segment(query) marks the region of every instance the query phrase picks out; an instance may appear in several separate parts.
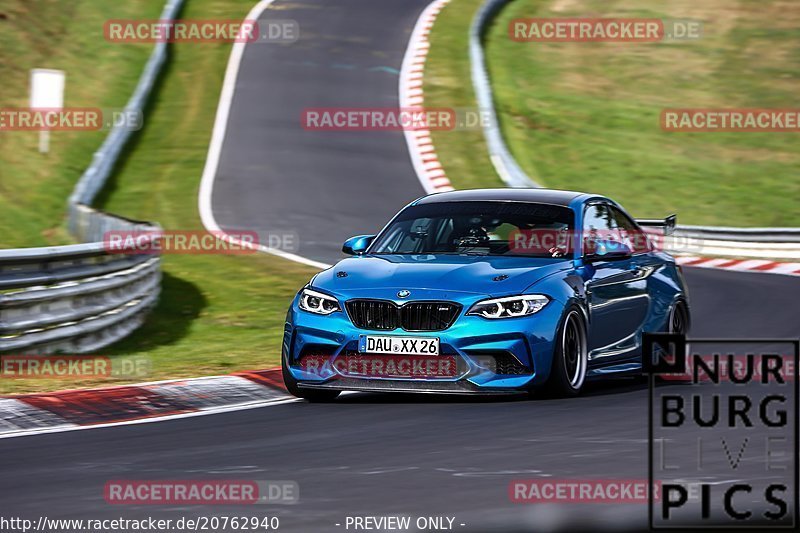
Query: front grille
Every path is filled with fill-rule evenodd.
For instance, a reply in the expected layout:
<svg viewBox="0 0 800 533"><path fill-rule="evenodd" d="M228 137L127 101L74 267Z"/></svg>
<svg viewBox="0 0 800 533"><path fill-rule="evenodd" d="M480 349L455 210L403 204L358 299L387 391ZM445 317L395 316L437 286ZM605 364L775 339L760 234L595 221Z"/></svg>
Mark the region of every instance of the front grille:
<svg viewBox="0 0 800 533"><path fill-rule="evenodd" d="M453 323L461 307L457 304L446 302L414 302L403 305L400 309L401 313L401 324L403 328L408 331L438 331L446 329Z"/></svg>
<svg viewBox="0 0 800 533"><path fill-rule="evenodd" d="M350 317L354 324L359 328L377 330L393 330L400 326L400 317L399 308L391 302L376 300L351 300L346 303L347 310Z"/></svg>
<svg viewBox="0 0 800 533"><path fill-rule="evenodd" d="M351 300L346 303L346 307L351 320L358 327L364 329L389 331L400 327L407 331L421 332L426 331L441 331L450 327L457 317L461 309L460 305L455 303L438 301L410 302L400 306L390 301L380 300Z"/></svg>

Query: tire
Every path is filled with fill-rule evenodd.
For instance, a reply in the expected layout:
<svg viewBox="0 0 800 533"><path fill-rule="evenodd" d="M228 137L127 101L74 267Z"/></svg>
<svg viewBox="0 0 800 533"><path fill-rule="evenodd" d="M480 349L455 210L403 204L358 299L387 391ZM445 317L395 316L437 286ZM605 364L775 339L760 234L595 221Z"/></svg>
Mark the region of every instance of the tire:
<svg viewBox="0 0 800 533"><path fill-rule="evenodd" d="M579 309L571 307L567 312L555 340L554 355L550 374L546 386L546 391L551 395L562 397L570 397L579 395L585 381L588 363L588 354L587 331L583 316Z"/></svg>
<svg viewBox="0 0 800 533"><path fill-rule="evenodd" d="M690 317L688 309L685 302L680 299L675 305L670 313L666 332L686 335L689 331L690 325Z"/></svg>
<svg viewBox="0 0 800 533"><path fill-rule="evenodd" d="M687 335L689 331L691 322L687 304L684 300L678 300L669 313L667 323L665 327L664 333L673 334L680 334ZM666 383L669 381L662 376L655 374L655 383ZM643 383L649 383L649 379L647 374L642 374L641 378ZM690 345L687 341L686 347L687 353L690 353ZM644 352L641 356L644 357Z"/></svg>
<svg viewBox="0 0 800 533"><path fill-rule="evenodd" d="M287 366L285 357L282 357L282 375L284 383L289 393L296 397L304 399L310 402L319 403L331 402L339 396L340 391L330 390L303 389L299 387L296 380L292 375Z"/></svg>

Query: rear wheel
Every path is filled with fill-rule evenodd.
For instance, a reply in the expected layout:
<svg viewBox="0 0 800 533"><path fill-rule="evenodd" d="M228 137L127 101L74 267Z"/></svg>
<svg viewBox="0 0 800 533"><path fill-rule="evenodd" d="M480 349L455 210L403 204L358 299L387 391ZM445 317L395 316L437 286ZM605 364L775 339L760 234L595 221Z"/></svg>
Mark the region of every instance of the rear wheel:
<svg viewBox="0 0 800 533"><path fill-rule="evenodd" d="M582 314L577 308L571 308L567 314L555 340L554 358L552 363L551 374L548 380L546 388L552 394L560 396L573 396L578 395L585 381L588 361L588 350L586 329Z"/></svg>
<svg viewBox="0 0 800 533"><path fill-rule="evenodd" d="M678 301L673 308L669 318L668 331L669 333L678 334L682 334L684 335L688 333L689 325L689 318L688 309L684 301Z"/></svg>
<svg viewBox="0 0 800 533"><path fill-rule="evenodd" d="M318 402L320 403L334 401L339 395L341 391L329 390L303 389L299 387L296 380L289 370L284 357L282 357L282 375L284 382L289 393L299 398L305 399L311 402Z"/></svg>
<svg viewBox="0 0 800 533"><path fill-rule="evenodd" d="M679 300L674 305L669 314L666 326L666 333L682 335L687 335L689 330L690 318L688 308L685 301ZM656 382L665 382L664 378L660 375L656 374L655 378ZM648 374L642 374L641 378L643 382L648 383ZM686 348L689 354L689 344L687 341Z"/></svg>

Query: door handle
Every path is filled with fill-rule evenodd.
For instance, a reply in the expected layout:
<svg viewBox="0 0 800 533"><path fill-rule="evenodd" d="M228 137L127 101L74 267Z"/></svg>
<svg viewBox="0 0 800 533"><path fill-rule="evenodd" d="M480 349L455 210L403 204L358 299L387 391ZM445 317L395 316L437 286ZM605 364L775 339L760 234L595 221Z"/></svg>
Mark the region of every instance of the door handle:
<svg viewBox="0 0 800 533"><path fill-rule="evenodd" d="M633 265L628 271L633 275L638 278L646 277L652 270L652 268L638 265Z"/></svg>

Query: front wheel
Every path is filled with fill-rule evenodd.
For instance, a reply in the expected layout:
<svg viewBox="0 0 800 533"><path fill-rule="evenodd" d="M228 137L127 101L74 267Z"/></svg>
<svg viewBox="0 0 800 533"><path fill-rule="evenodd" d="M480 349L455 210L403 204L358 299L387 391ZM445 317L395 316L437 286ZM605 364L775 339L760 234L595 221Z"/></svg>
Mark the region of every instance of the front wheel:
<svg viewBox="0 0 800 533"><path fill-rule="evenodd" d="M292 375L288 368L285 358L282 356L282 376L288 392L296 397L308 400L310 402L321 403L333 401L339 396L340 391L328 390L303 389L299 387L296 380Z"/></svg>
<svg viewBox="0 0 800 533"><path fill-rule="evenodd" d="M554 356L550 376L547 383L548 391L559 396L574 396L578 395L585 381L588 362L588 349L586 329L582 314L577 308L570 308L556 337L555 342Z"/></svg>

